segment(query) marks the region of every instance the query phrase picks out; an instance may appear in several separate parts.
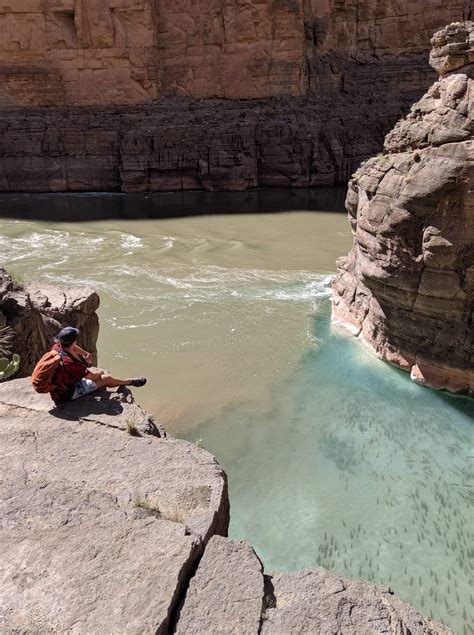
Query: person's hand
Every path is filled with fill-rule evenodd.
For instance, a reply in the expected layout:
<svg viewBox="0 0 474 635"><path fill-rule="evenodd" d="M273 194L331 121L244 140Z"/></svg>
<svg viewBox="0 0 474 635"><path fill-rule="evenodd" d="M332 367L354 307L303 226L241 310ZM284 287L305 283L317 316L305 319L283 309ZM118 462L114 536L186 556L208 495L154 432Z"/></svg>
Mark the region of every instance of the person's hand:
<svg viewBox="0 0 474 635"><path fill-rule="evenodd" d="M84 358L88 364L92 364L93 360L93 355L91 353L87 352L85 352Z"/></svg>

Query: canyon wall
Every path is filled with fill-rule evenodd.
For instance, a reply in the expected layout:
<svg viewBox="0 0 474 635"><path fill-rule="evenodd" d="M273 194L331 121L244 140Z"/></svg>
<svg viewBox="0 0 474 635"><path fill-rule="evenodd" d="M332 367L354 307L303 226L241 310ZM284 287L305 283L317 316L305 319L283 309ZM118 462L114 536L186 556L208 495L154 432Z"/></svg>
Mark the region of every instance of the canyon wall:
<svg viewBox="0 0 474 635"><path fill-rule="evenodd" d="M302 187L346 182L359 163L380 149L385 135L435 78L427 62L430 34L447 22L464 19L471 14L473 0L430 0L429 7L422 1L333 0L96 0L0 0L0 191L92 191L240 190L257 186Z"/></svg>
<svg viewBox="0 0 474 635"><path fill-rule="evenodd" d="M420 54L426 51L431 33L445 23L466 18L472 8L468 0L431 0L429 4L407 0L381 2L374 0L173 0L0 0L0 105L100 105L141 103L160 96L180 95L195 98L257 98L281 95L301 96L318 89L319 58L326 53L379 58L388 55Z"/></svg>
<svg viewBox="0 0 474 635"><path fill-rule="evenodd" d="M333 317L359 335L383 358L410 372L415 381L435 388L474 394L474 200L472 185L474 175L473 106L474 78L474 22L451 24L433 37L431 64L442 76L385 139L385 152L363 164L350 181L346 204L354 237L354 245L349 255L338 260L338 273L333 284Z"/></svg>
<svg viewBox="0 0 474 635"><path fill-rule="evenodd" d="M0 105L44 106L77 104L140 103L157 96L157 46L155 4L153 0L0 0Z"/></svg>

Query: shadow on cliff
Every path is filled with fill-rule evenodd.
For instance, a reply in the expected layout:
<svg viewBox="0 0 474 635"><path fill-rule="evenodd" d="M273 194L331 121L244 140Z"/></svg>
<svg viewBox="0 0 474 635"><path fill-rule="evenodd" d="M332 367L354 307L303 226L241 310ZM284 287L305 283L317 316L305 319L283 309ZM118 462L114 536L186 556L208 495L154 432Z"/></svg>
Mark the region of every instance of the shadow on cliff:
<svg viewBox="0 0 474 635"><path fill-rule="evenodd" d="M91 221L109 219L162 219L200 215L223 214L248 214L296 211L345 212L344 204L346 187L342 186L333 187L256 189L239 192L205 192L201 191L136 194L104 193L50 194L0 194L0 217L65 222Z"/></svg>
<svg viewBox="0 0 474 635"><path fill-rule="evenodd" d="M115 398L116 394L105 389L101 389L90 395L54 408L49 411L49 414L60 419L77 422L78 419L91 417L93 415L97 417L104 415L107 417L117 416L123 413L123 406L119 400Z"/></svg>

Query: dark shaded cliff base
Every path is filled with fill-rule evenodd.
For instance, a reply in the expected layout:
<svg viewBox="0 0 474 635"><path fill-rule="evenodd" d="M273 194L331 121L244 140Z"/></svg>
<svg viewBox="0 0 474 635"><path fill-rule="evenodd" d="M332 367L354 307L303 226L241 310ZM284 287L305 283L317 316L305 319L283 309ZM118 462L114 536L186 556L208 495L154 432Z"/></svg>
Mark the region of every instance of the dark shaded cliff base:
<svg viewBox="0 0 474 635"><path fill-rule="evenodd" d="M333 317L359 335L383 358L410 372L415 381L434 388L474 395L474 196L472 188L474 173L474 129L472 96L474 87L474 22L450 24L434 36L430 62L442 76L385 139L385 153L371 159L361 166L350 182L346 203L355 243L349 255L338 260L338 272L333 284Z"/></svg>
<svg viewBox="0 0 474 635"><path fill-rule="evenodd" d="M131 393L103 391L56 409L48 396L35 394L28 378L0 384L1 509L3 554L0 567L3 582L0 627L1 632L148 633L243 633L250 634L339 633L448 635L451 630L421 616L389 590L367 582L341 578L321 568L265 575L261 563L248 543L226 539L229 517L226 476L210 453L187 442L173 439L134 402Z"/></svg>
<svg viewBox="0 0 474 635"><path fill-rule="evenodd" d="M198 191L125 194L119 193L96 193L28 194L22 193L10 194L0 193L0 218L15 218L41 220L57 222L83 222L107 219L159 219L216 214L258 214L294 211L345 212L344 203L347 189L343 186L312 188L261 188L248 190L241 192L212 192Z"/></svg>
<svg viewBox="0 0 474 635"><path fill-rule="evenodd" d="M11 108L0 110L0 192L42 192L91 191L130 192L192 190L243 190L256 187L305 187L346 183L360 162L381 149L384 136L434 80L424 53L393 56L360 56L355 60L334 54L321 55L314 70L315 84L312 94L306 97L274 97L256 100L199 100L167 97L141 106L103 107Z"/></svg>

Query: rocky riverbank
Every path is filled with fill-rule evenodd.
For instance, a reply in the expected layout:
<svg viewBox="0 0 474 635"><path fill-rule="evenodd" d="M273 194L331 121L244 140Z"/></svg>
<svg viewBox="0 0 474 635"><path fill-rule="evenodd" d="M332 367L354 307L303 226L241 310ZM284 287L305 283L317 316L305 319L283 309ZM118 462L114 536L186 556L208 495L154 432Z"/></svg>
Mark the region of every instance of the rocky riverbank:
<svg viewBox="0 0 474 635"><path fill-rule="evenodd" d="M338 272L333 284L333 318L359 336L382 358L409 372L414 380L434 388L474 394L474 343L473 332L474 284L474 201L472 183L474 172L473 117L474 22L450 24L434 36L430 61L441 77L386 138L384 152L363 164L350 181L346 203L355 243L348 256L338 260Z"/></svg>

